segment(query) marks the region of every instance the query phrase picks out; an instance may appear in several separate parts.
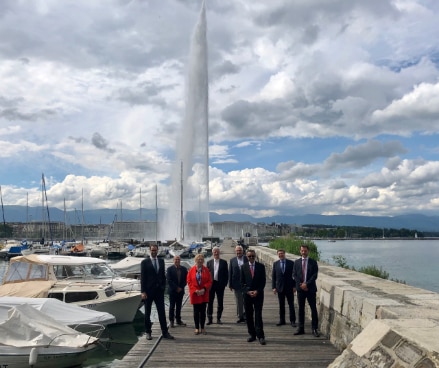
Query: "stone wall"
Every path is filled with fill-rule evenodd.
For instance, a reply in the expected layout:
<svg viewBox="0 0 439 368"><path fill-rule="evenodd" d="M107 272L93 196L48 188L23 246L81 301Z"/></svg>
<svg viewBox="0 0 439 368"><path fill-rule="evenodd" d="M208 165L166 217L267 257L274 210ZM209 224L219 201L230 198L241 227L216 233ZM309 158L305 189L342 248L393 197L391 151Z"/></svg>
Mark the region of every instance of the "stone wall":
<svg viewBox="0 0 439 368"><path fill-rule="evenodd" d="M322 334L328 337L332 344L340 350L342 354L329 366L333 368L370 367L396 368L411 367L422 368L439 367L439 294L429 291L382 279L342 268L319 263L318 290L318 305L320 328ZM257 257L266 265L267 276L271 277L272 263L277 259L276 250L256 246ZM296 260L298 256L287 254L288 259ZM309 307L306 311L309 318Z"/></svg>

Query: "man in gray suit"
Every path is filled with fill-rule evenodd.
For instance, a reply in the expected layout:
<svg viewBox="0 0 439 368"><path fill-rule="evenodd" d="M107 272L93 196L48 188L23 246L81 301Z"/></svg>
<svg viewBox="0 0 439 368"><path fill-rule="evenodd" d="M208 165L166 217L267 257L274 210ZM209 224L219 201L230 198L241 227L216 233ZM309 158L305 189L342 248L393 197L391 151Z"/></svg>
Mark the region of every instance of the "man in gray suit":
<svg viewBox="0 0 439 368"><path fill-rule="evenodd" d="M289 321L292 327L297 327L296 322L296 317L294 303L294 290L295 286L293 276L292 278L294 262L291 260L285 258L285 250L278 248L277 253L279 259L273 263L272 274L272 289L274 294L278 296L279 308L279 321L276 326L286 325L285 314L285 299L287 300L289 308Z"/></svg>
<svg viewBox="0 0 439 368"><path fill-rule="evenodd" d="M232 258L229 263L229 286L230 290L234 292L237 309L237 316L238 318L237 323L245 322L244 304L243 299L243 295L241 290L240 269L243 264L248 263L248 259L243 253L243 247L239 245L235 247L236 257Z"/></svg>

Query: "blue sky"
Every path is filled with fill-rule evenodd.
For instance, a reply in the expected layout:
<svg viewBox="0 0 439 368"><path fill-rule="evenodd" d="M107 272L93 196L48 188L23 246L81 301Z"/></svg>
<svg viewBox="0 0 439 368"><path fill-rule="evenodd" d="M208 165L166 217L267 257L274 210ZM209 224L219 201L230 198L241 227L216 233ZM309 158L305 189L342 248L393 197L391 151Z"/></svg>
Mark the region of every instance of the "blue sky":
<svg viewBox="0 0 439 368"><path fill-rule="evenodd" d="M280 214L320 214L396 215L410 213L439 214L439 56L439 3L435 0L238 0L231 2L208 0L206 6L209 67L209 95L210 211L222 213L245 213L256 217ZM64 199L68 208L79 208L83 191L85 208L115 208L121 200L124 208L138 208L141 188L144 207L155 207L155 186L158 185L159 207L167 207L169 203L167 188L174 157L174 148L183 119L186 72L191 36L200 12L201 0L142 1L138 0L108 0L104 2L81 0L52 0L18 1L0 1L0 182L4 203L35 206L41 204L41 173L45 174L47 194L51 206L62 208Z"/></svg>

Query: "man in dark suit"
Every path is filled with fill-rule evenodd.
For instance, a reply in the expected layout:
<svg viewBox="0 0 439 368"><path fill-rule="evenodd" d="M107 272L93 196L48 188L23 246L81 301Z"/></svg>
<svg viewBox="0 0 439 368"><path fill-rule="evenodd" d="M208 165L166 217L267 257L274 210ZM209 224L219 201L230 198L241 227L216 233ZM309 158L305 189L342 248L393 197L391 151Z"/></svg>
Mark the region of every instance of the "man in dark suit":
<svg viewBox="0 0 439 368"><path fill-rule="evenodd" d="M150 257L141 261L141 295L145 308L145 325L146 337L148 340L152 340L151 332L152 334L151 326L152 324L150 319L152 303L155 303L162 332L162 337L166 339L175 339L168 331L166 319L164 296L166 284L165 267L164 259L157 257L158 251L158 247L155 243L150 246Z"/></svg>
<svg viewBox="0 0 439 368"><path fill-rule="evenodd" d="M250 249L247 252L248 263L243 264L241 268L241 289L243 294L247 325L249 336L247 340L249 342L255 341L257 337L261 345L266 345L263 327L262 313L264 298L264 290L266 282L265 266L261 263L255 261L256 256L254 250Z"/></svg>
<svg viewBox="0 0 439 368"><path fill-rule="evenodd" d="M209 294L209 300L208 304L207 313L208 320L207 325L213 324L213 309L215 294L217 298L217 324L222 324L221 318L223 310L224 291L228 283L228 265L226 260L220 259L220 247L214 247L212 251L213 259L210 259L207 263L207 267L210 271L213 282Z"/></svg>
<svg viewBox="0 0 439 368"><path fill-rule="evenodd" d="M168 267L166 271L166 278L168 282L169 306L169 316L170 326L174 328L174 317L176 321L176 324L180 326L186 326L186 324L182 321L181 317L181 313L182 303L185 292L185 287L187 283L187 268L181 265L181 259L179 255L173 257L174 264Z"/></svg>
<svg viewBox="0 0 439 368"><path fill-rule="evenodd" d="M248 263L248 259L243 253L243 247L239 245L235 247L236 257L232 258L229 263L229 286L230 290L234 292L237 309L237 323L245 322L245 315L244 308L243 295L241 290L241 286L240 271L241 267L244 263Z"/></svg>
<svg viewBox="0 0 439 368"><path fill-rule="evenodd" d="M316 295L317 293L316 280L318 276L318 265L316 261L308 257L309 251L309 246L305 244L300 247L301 258L295 260L293 270L293 276L296 285L299 310L299 324L298 329L293 335L301 335L305 333L304 325L305 313L305 301L307 300L311 310L312 328L312 332L315 337L319 337L318 322L318 317L316 303Z"/></svg>
<svg viewBox="0 0 439 368"><path fill-rule="evenodd" d="M276 326L286 325L285 314L285 299L287 300L289 308L289 322L293 327L297 327L294 303L294 290L295 286L293 276L293 269L294 263L292 260L286 259L284 249L278 249L277 254L279 259L273 263L272 272L272 287L274 294L278 296L279 308L279 321Z"/></svg>

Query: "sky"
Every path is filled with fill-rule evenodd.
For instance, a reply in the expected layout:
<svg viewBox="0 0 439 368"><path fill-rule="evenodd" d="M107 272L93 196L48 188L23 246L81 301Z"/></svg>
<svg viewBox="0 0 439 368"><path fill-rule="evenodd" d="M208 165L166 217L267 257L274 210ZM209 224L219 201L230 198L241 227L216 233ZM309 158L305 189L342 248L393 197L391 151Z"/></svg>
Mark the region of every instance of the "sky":
<svg viewBox="0 0 439 368"><path fill-rule="evenodd" d="M206 0L209 88L209 210L220 214L241 213L256 217L305 214L387 216L414 213L439 216L439 21L439 2L435 0ZM0 5L0 182L4 205L41 206L43 173L49 206L70 209L82 206L86 209L122 207L128 209L149 208L169 206L168 188L185 109L185 90L191 37L200 13L202 0L1 0Z"/></svg>

